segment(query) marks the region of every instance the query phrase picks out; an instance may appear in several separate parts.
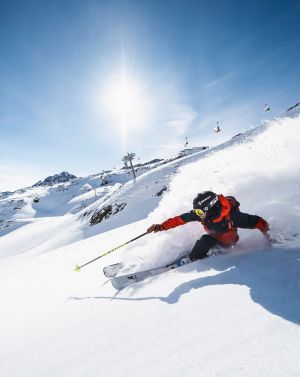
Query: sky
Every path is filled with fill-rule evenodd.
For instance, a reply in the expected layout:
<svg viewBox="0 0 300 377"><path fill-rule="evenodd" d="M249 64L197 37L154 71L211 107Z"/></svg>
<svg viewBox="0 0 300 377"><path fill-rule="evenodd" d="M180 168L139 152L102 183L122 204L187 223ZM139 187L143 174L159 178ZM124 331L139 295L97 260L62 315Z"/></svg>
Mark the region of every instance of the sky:
<svg viewBox="0 0 300 377"><path fill-rule="evenodd" d="M128 152L136 153L136 162L144 162L157 157L164 158L176 155L184 146L187 136L189 147L206 145L213 146L260 124L262 120L275 117L300 100L299 86L300 68L300 25L298 19L300 5L299 1L250 1L134 0L52 0L34 1L0 0L0 191L13 190L30 185L45 177L66 170L78 177L122 166L121 158ZM217 134L213 132L217 121L222 131ZM268 113L263 112L266 103L272 108Z"/></svg>

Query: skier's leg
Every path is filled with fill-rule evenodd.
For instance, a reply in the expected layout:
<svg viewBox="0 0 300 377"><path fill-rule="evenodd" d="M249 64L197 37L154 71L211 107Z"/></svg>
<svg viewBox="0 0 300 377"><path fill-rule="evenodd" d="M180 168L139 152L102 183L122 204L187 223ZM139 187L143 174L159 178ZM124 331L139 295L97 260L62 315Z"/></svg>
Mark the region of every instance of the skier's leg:
<svg viewBox="0 0 300 377"><path fill-rule="evenodd" d="M218 244L218 242L216 239L209 235L203 235L195 244L189 256L192 261L199 259L202 259L207 257L208 252L210 249Z"/></svg>

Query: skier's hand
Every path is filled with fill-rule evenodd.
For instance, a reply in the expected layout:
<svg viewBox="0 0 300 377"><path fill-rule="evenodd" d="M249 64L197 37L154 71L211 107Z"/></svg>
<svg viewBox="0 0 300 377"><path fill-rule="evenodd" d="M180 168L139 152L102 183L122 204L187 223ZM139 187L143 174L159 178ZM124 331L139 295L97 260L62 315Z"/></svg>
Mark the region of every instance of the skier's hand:
<svg viewBox="0 0 300 377"><path fill-rule="evenodd" d="M151 225L147 230L147 233L156 232L154 233L161 231L162 229L160 224L155 224Z"/></svg>

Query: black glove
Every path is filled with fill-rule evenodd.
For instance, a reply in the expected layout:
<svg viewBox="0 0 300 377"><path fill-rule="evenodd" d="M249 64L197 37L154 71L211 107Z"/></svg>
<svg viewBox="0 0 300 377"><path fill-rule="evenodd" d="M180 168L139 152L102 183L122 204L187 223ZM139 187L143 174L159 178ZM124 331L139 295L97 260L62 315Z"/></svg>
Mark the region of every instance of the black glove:
<svg viewBox="0 0 300 377"><path fill-rule="evenodd" d="M155 233L163 230L160 224L154 224L147 229L147 233L155 232Z"/></svg>

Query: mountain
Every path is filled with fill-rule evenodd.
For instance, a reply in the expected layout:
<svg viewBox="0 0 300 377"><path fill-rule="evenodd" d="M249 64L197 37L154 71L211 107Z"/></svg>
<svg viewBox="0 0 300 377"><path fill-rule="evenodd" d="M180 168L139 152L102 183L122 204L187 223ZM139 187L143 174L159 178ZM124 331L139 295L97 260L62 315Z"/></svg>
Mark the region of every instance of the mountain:
<svg viewBox="0 0 300 377"><path fill-rule="evenodd" d="M132 176L129 170L119 169L121 170L105 171L85 177L78 178L69 173L65 172L48 177L44 181L40 181L30 187L20 189L14 192L4 192L0 194L0 236L8 233L20 227L46 217L60 217L69 214L75 214L80 212L93 203L108 199L111 195L122 187L127 182L132 180ZM157 160L136 168L137 176L141 175L157 166ZM163 160L158 160L159 163L163 163Z"/></svg>
<svg viewBox="0 0 300 377"><path fill-rule="evenodd" d="M76 176L64 171L59 174L56 174L52 176L48 176L44 181L40 181L33 185L33 187L38 186L50 186L59 183L67 182L68 181L76 178Z"/></svg>
<svg viewBox="0 0 300 377"><path fill-rule="evenodd" d="M0 292L1 298L0 345L1 371L3 375L29 377L35 375L49 377L73 376L154 377L163 376L275 377L298 376L300 368L299 352L300 336L300 282L299 278L300 242L299 214L300 202L299 116L293 113L293 118L283 117L238 136L217 147L165 163L161 161L141 167L134 182L128 170L118 170L70 180L66 182L21 189L0 200L1 215L11 228L0 240ZM224 250L222 255L211 257L149 279L116 293L101 271L104 265L123 261L126 271L134 271L166 263L188 252L204 230L196 223L190 223L169 231L148 235L83 268L79 274L73 271L76 263L82 264L144 232L148 226L190 210L194 195L207 188L226 195L233 194L240 202L242 211L260 215L268 220L277 245L269 247L259 231L240 229L240 242L235 247Z"/></svg>

